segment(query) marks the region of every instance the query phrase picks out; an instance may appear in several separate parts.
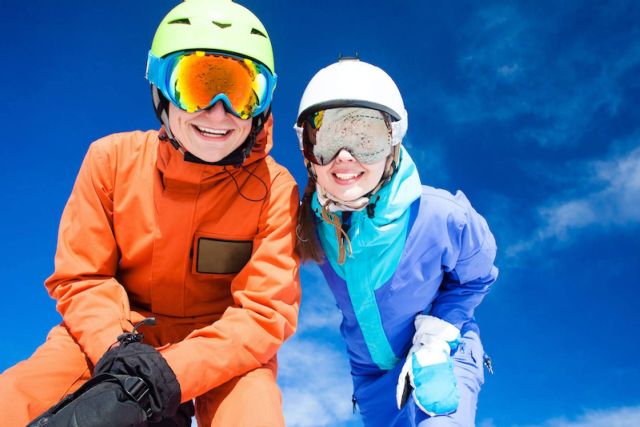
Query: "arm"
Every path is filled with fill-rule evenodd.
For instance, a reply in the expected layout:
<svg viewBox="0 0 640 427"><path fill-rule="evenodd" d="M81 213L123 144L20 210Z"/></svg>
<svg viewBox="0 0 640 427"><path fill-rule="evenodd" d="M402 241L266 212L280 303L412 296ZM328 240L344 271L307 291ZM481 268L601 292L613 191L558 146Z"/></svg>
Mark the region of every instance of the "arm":
<svg viewBox="0 0 640 427"><path fill-rule="evenodd" d="M460 329L473 318L475 309L480 303L497 277L497 270L493 263L496 251L495 241L485 220L473 209L464 195L459 191L453 199L456 206L447 216L448 240L445 240L442 265L446 272L438 294L426 315L417 315L415 322L416 332L413 338L413 343L399 376L396 392L397 407L402 408L410 393L422 411L432 416L448 414L456 410L460 399L452 360L450 354L455 351L460 341Z"/></svg>
<svg viewBox="0 0 640 427"><path fill-rule="evenodd" d="M231 290L235 304L227 309L219 320L206 327L192 332L183 341L159 350L177 376L182 392L182 402L195 397L237 376L259 367L273 358L283 341L293 333L296 327L300 296L298 272L299 264L294 252L296 215L298 204L298 193L293 180L288 174L280 174L274 181L263 207L251 259L243 269L232 281Z"/></svg>
<svg viewBox="0 0 640 427"><path fill-rule="evenodd" d="M131 329L128 297L124 289L114 278L119 256L112 223L113 166L105 148L104 140L91 145L82 164L73 189L62 216L60 224L54 272L45 283L49 293L57 302L57 309L61 313L65 325L94 365L120 334Z"/></svg>
<svg viewBox="0 0 640 427"><path fill-rule="evenodd" d="M476 212L462 192L458 192L455 197L456 202L463 208L463 215L453 215L449 217L450 242L447 251L449 255L444 261L445 276L441 285L439 294L432 304L430 314L448 322L459 329L473 318L475 309L481 302L498 276L498 270L493 264L496 253L496 245L495 240L484 218Z"/></svg>

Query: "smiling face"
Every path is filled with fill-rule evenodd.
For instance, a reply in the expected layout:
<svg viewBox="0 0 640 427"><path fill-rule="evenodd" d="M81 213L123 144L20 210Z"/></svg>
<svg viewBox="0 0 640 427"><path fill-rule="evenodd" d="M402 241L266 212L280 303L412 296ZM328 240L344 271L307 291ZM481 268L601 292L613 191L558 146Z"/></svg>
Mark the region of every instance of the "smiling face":
<svg viewBox="0 0 640 427"><path fill-rule="evenodd" d="M242 144L250 133L252 125L252 119L243 120L225 111L221 100L209 109L193 113L189 113L180 109L171 103L169 107L169 120L171 132L177 141L189 152L200 159L209 162L216 162L222 160Z"/></svg>
<svg viewBox="0 0 640 427"><path fill-rule="evenodd" d="M386 163L386 159L370 164L364 164L359 162L347 151L343 149L338 154L335 159L325 166L313 164L319 185L327 192L343 201L354 201L373 190L380 181L383 175Z"/></svg>

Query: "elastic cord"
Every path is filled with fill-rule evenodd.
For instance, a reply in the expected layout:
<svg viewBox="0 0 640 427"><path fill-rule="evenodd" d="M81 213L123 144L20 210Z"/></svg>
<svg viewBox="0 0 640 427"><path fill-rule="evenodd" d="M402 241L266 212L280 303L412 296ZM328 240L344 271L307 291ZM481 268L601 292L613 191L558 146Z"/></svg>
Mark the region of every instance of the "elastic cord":
<svg viewBox="0 0 640 427"><path fill-rule="evenodd" d="M240 185L235 178L231 172L225 166L223 169L231 178L234 184L239 195L246 200L252 202L259 202L265 200L268 192L268 187L266 183L251 170L247 167L241 165L241 167L245 172L249 174L249 177ZM247 180L252 177L253 177L261 183L264 188L265 192L261 198L255 199L245 196L242 192L241 187L244 186Z"/></svg>

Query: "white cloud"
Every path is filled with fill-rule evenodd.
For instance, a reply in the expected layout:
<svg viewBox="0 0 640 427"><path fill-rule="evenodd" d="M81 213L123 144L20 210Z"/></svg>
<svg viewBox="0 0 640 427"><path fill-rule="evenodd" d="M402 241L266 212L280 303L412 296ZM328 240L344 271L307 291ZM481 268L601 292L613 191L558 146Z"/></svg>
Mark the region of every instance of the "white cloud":
<svg viewBox="0 0 640 427"><path fill-rule="evenodd" d="M572 189L573 192L580 191L580 196L551 200L538 209L540 224L528 239L519 241L507 248L506 253L512 257L529 250L550 239L563 241L571 237L575 231L589 227L634 226L640 223L640 148L636 148L626 154L618 155L604 161L591 161L582 166L583 176L577 177L574 185L585 188Z"/></svg>
<svg viewBox="0 0 640 427"><path fill-rule="evenodd" d="M334 426L353 418L351 402L352 386L347 356L339 334L341 316L334 299L318 267L314 264L308 263L301 268L303 294L298 331L290 341L286 342L279 353L279 371L278 380L283 393L283 403L287 427L311 427Z"/></svg>
<svg viewBox="0 0 640 427"><path fill-rule="evenodd" d="M565 417L550 419L542 424L526 427L636 427L640 425L640 406L634 407L626 407L614 409L602 410L591 410L579 417L570 419Z"/></svg>
<svg viewBox="0 0 640 427"><path fill-rule="evenodd" d="M315 304L311 301L307 301L307 305L311 305L316 307L309 307L309 310L302 315L299 327L301 331L305 331L307 332L318 329L324 329L333 327L337 330L339 326L341 318L340 312L335 305L331 306Z"/></svg>
<svg viewBox="0 0 640 427"><path fill-rule="evenodd" d="M293 339L285 345L279 354L279 381L283 394L283 403L286 422L286 426L297 427L311 427L334 426L353 418L351 402L352 389L350 375L347 360L344 353L333 349L327 344L318 340L303 339L299 337Z"/></svg>
<svg viewBox="0 0 640 427"><path fill-rule="evenodd" d="M403 142L418 169L422 182L437 186L446 187L450 182L450 176L447 169L445 160L446 144L440 139L432 139L414 141L412 137L407 137Z"/></svg>
<svg viewBox="0 0 640 427"><path fill-rule="evenodd" d="M514 63L513 64L505 65L500 66L497 71L499 75L503 77L508 78L515 75L520 71L520 67L518 64Z"/></svg>
<svg viewBox="0 0 640 427"><path fill-rule="evenodd" d="M624 88L621 81L625 74L640 64L640 44L637 37L630 36L621 42L617 40L610 46L594 46L590 37L608 26L613 27L625 13L624 7L611 7L605 19L598 19L602 26L564 41L565 49L558 45L558 33L573 20L574 5L558 3L552 10L547 10L544 16L510 5L492 6L479 10L461 32L465 45L458 62L463 83L455 87L463 93L440 93L438 104L444 106L451 121L458 124L488 120L508 121L527 116L527 121L519 126L514 138L521 140L533 140L543 146L571 145L577 143L589 130L595 119L604 112L612 115L616 113L624 96Z"/></svg>
<svg viewBox="0 0 640 427"><path fill-rule="evenodd" d="M335 303L334 298L318 266L314 263L305 263L301 269L302 295L302 300L300 316L298 329L302 335L322 329L338 330L341 318L340 312Z"/></svg>

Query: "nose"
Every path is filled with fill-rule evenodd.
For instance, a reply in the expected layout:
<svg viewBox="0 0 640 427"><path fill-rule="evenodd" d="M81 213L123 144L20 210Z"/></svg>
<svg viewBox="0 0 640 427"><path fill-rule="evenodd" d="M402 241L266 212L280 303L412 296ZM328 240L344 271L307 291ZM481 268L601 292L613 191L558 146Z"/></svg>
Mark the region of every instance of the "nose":
<svg viewBox="0 0 640 427"><path fill-rule="evenodd" d="M227 112L226 111L223 104L222 100L218 101L212 106L206 110L205 111L205 112L210 118L215 119L221 119L225 117Z"/></svg>
<svg viewBox="0 0 640 427"><path fill-rule="evenodd" d="M352 155L350 152L343 148L338 153L338 154L335 159L340 162L355 162L356 160Z"/></svg>

